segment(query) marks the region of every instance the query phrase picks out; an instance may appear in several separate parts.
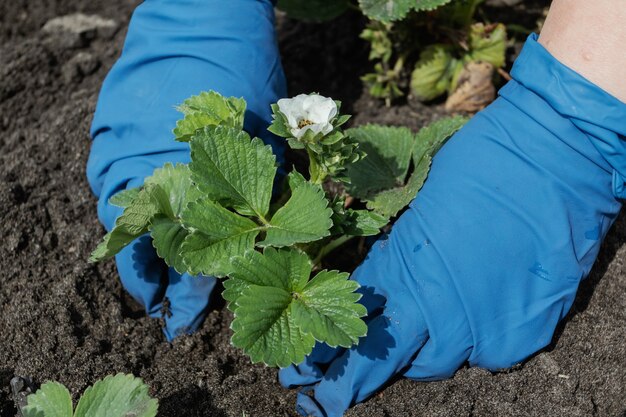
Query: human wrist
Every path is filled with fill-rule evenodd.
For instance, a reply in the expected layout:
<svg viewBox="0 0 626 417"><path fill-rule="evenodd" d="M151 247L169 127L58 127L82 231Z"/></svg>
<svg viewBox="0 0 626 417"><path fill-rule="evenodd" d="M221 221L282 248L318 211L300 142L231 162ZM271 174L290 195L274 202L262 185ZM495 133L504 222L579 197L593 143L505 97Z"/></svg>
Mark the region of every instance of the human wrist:
<svg viewBox="0 0 626 417"><path fill-rule="evenodd" d="M570 147L586 157L596 165L604 167L607 172L613 172L614 177L613 192L616 197L626 198L626 191L624 181L626 177L626 143L620 138L626 135L626 104L562 62L537 41L537 35L532 34L527 41L511 72L513 80L498 93L511 102L519 101L524 105L520 108L525 112L543 120L548 112L555 112L550 125L555 125L557 120L576 126L576 135L572 134L561 137Z"/></svg>
<svg viewBox="0 0 626 417"><path fill-rule="evenodd" d="M626 44L626 27L623 23L626 19L626 0L600 0L592 2L585 0L554 0L538 41L555 57L564 64L617 98L626 104L626 80L623 75L626 64L626 54L621 52Z"/></svg>

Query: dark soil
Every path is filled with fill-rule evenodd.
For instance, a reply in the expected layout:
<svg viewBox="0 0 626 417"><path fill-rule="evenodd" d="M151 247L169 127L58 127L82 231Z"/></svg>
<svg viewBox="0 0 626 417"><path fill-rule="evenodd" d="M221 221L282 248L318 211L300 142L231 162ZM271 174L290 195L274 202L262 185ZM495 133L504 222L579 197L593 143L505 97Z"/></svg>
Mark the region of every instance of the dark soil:
<svg viewBox="0 0 626 417"><path fill-rule="evenodd" d="M84 171L90 143L88 131L100 84L119 53L135 0L110 0L103 2L17 0L0 3L0 262L0 417L13 417L16 413L9 390L9 381L14 375L29 376L37 383L55 379L67 385L75 396L104 375L128 371L143 378L160 401L160 416L280 416L294 416L295 391L282 389L276 381L276 370L253 364L229 343L231 315L224 309L212 311L200 331L169 344L163 338L159 321L147 318L120 286L113 261L94 266L85 261L104 231L96 219L96 202L87 185ZM516 369L495 375L480 369L462 369L449 381L426 383L398 380L372 399L348 412L352 416L626 416L626 218L621 217L610 233L589 279L583 282L571 314L548 349ZM301 24L282 19L280 26L282 50L292 93L316 91L343 100L348 111L355 113L355 123L377 122L408 125L415 129L441 115L440 106L401 105L388 109L366 95L358 77L367 70L367 48L357 37L364 21L353 13L326 25ZM71 49L64 42L46 36L39 30L50 18L80 11L114 19L122 26L113 39L98 37Z"/></svg>

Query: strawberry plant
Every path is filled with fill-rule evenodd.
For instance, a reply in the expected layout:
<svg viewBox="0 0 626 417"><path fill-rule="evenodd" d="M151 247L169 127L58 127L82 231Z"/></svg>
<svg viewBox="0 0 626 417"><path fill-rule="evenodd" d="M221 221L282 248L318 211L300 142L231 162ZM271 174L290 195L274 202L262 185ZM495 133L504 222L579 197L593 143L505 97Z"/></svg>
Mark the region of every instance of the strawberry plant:
<svg viewBox="0 0 626 417"><path fill-rule="evenodd" d="M428 0L420 2L415 0L397 1L361 0L360 4L365 14L372 19L360 36L370 43L370 60L374 62L374 71L362 77L372 96L384 99L388 105L409 90L418 101L430 101L446 93L452 94L457 88L464 72L470 64L477 62L487 63L495 69L502 67L505 61L506 39L506 27L501 24L484 24L473 20L481 0Z"/></svg>
<svg viewBox="0 0 626 417"><path fill-rule="evenodd" d="M190 164L166 164L145 181L142 188L122 191L111 198L111 203L125 208L115 225L92 254L91 261L98 261L111 257L140 236L149 233L158 254L173 269L195 275L226 277L223 295L234 314L232 343L245 351L253 361L282 367L301 362L317 341L333 346L350 347L366 334L365 309L359 302L358 284L348 279L348 273L321 269L323 257L355 236L375 235L414 198L426 178L432 157L443 142L466 122L462 117L444 119L414 134L407 129L371 125L342 130L349 117L339 113L342 104L314 93L281 100L273 106L274 121L268 130L286 139L291 148L305 152L309 159L308 179L294 169L284 179L286 192L272 202L277 175L276 159L270 147L243 131L245 100L224 97L214 92L204 92L185 101L179 108L183 116L174 129L176 140L190 143L191 160ZM348 192L330 194L327 185L342 184ZM348 193L362 202L351 206Z"/></svg>
<svg viewBox="0 0 626 417"><path fill-rule="evenodd" d="M114 376L109 376L97 382L86 390L79 400L74 410L70 393L65 386L57 382L45 382L38 391L27 396L27 405L21 409L22 417L81 417L96 416L123 417L127 416L146 417L153 417L157 415L158 401L149 396L147 387L142 380L131 375L121 373Z"/></svg>

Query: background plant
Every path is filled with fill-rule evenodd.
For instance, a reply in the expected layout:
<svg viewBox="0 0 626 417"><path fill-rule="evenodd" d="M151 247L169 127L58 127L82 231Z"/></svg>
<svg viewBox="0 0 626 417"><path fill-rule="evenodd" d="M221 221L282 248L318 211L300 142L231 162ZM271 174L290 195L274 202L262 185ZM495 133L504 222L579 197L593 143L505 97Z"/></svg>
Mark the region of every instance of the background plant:
<svg viewBox="0 0 626 417"><path fill-rule="evenodd" d="M425 180L432 156L446 139L465 122L462 118L443 119L415 135L407 129L369 125L343 131L342 126L349 118L339 114L340 103L316 95L302 96L273 105L275 119L270 130L286 139L291 147L306 152L310 162L308 179L294 169L283 181L276 181L276 159L270 147L242 130L245 107L245 100L224 97L214 92L204 92L185 101L179 108L184 116L173 130L177 140L189 143L191 156L190 164L167 164L145 180L144 187L122 191L111 198L111 203L124 208L113 229L93 252L91 260L98 261L112 256L140 236L149 233L159 256L180 273L226 277L223 295L234 314L232 343L245 351L253 361L282 367L301 362L317 341L335 346L350 347L366 334L367 328L362 318L367 312L359 302L358 284L348 279L348 272L321 270L323 256L354 237L375 235L412 200ZM347 192L329 193L324 186L343 183ZM348 192L363 202L354 204Z"/></svg>
<svg viewBox="0 0 626 417"><path fill-rule="evenodd" d="M460 80L465 80L470 72L480 67L470 65L477 62L488 63L486 81L491 82L491 75L504 65L507 42L506 27L502 24L476 21L476 16L483 0L359 0L355 3L344 0L331 1L317 0L312 2L300 0L285 0L278 3L291 17L319 20L334 18L349 8L358 9L371 20L360 36L370 43L370 58L374 69L362 77L372 96L384 99L387 105L410 92L413 97L420 101L428 101L456 91Z"/></svg>
<svg viewBox="0 0 626 417"><path fill-rule="evenodd" d="M373 96L385 99L387 103L403 94L408 85L411 94L419 101L429 101L447 93L452 94L458 87L462 75L470 63L479 62L487 63L495 69L502 67L505 63L506 41L506 29L504 25L495 23L486 24L474 21L475 14L483 0L455 0L451 1L430 2L427 11L416 7L413 12L404 12L404 7L394 14L374 13L369 14L373 19L361 36L371 43L370 60L374 61L374 72L363 77Z"/></svg>

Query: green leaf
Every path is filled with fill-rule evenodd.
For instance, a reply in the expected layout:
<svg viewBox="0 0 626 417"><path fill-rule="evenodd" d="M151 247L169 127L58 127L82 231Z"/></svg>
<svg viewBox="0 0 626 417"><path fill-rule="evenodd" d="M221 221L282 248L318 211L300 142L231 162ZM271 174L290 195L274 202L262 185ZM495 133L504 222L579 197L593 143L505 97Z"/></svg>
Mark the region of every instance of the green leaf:
<svg viewBox="0 0 626 417"><path fill-rule="evenodd" d="M425 155L433 157L436 153L451 136L466 124L469 119L461 116L453 116L440 119L422 128L417 134L415 138L415 146L413 150L413 159L419 161Z"/></svg>
<svg viewBox="0 0 626 417"><path fill-rule="evenodd" d="M263 254L252 250L241 257L232 258L232 272L224 284L225 288L224 297L231 303L229 307L235 312L235 319L231 326L234 332L232 341L235 346L242 348L254 363L263 361L266 365L285 367L293 363L300 363L312 350L315 340L312 335L303 332L295 324L291 315L292 293L305 287L311 271L311 264L307 255L295 250L278 250L266 247Z"/></svg>
<svg viewBox="0 0 626 417"><path fill-rule="evenodd" d="M430 168L431 160L431 156L424 156L420 161L416 163L414 170L409 179L406 185L382 191L378 193L372 198L367 201L367 208L375 211L383 216L390 217L396 216L398 212L408 205L414 199L426 180Z"/></svg>
<svg viewBox="0 0 626 417"><path fill-rule="evenodd" d="M369 60L379 60L387 64L391 58L393 51L393 44L390 36L392 25L373 20L368 23L366 28L361 32L360 37L370 43L370 47Z"/></svg>
<svg viewBox="0 0 626 417"><path fill-rule="evenodd" d="M324 270L317 274L297 295L293 303L292 310L294 321L305 332L310 332L316 340L323 341L331 347L341 346L349 347L358 342L358 338L367 335L367 326L360 318L367 314L365 307L357 302L362 295L354 292L360 287L357 282L348 279L349 274L336 271L328 271Z"/></svg>
<svg viewBox="0 0 626 417"><path fill-rule="evenodd" d="M191 172L188 165L178 163L175 166L170 163L166 163L163 167L155 170L152 175L145 180L146 185L154 184L159 186L163 191L167 197L161 208L161 213L170 213L173 218L179 217L188 204L199 199L202 195L198 189L191 180Z"/></svg>
<svg viewBox="0 0 626 417"><path fill-rule="evenodd" d="M269 131L280 137L291 139L293 135L290 130L288 122L286 117L279 109L279 107L276 103L271 105L273 119L271 124L268 128ZM299 144L303 149L303 145L296 140L293 141ZM293 146L290 142L290 144L293 149Z"/></svg>
<svg viewBox="0 0 626 417"><path fill-rule="evenodd" d="M507 35L506 28L503 24L485 25L481 23L477 23L471 26L469 36L469 43L470 51L466 59L468 61L483 61L488 62L497 68L503 66L505 62L506 42Z"/></svg>
<svg viewBox="0 0 626 417"><path fill-rule="evenodd" d="M377 125L367 125L347 130L347 134L357 141L361 150L365 152L367 156L355 163L347 166L346 175L351 182L346 186L349 193L357 198L364 199L374 192L391 188L403 184L409 167L412 149L414 144L414 136L408 128L400 127L389 127Z"/></svg>
<svg viewBox="0 0 626 417"><path fill-rule="evenodd" d="M189 273L196 275L200 273L210 276L226 276L231 270L230 260L232 256L244 254L248 250L253 249L255 239L261 229L258 225L251 220L230 211L216 203L209 200L203 200L190 204L182 215L183 224L191 231L185 238L180 250L184 265Z"/></svg>
<svg viewBox="0 0 626 417"><path fill-rule="evenodd" d="M344 227L344 234L351 236L369 236L378 234L381 228L385 226L389 223L389 218L378 213L366 210L358 210L346 209L346 218Z"/></svg>
<svg viewBox="0 0 626 417"><path fill-rule="evenodd" d="M371 209L384 216L393 217L414 199L426 180L432 159L435 154L448 139L467 122L467 118L457 116L449 118L443 118L421 129L415 137L415 144L412 157L414 169L406 185L382 191L367 201L367 208Z"/></svg>
<svg viewBox="0 0 626 417"><path fill-rule="evenodd" d="M157 218L152 223L150 230L152 238L152 243L159 257L163 259L168 266L172 267L180 274L187 272L187 268L180 253L180 249L183 242L188 235L188 231L178 222L174 222L168 218Z"/></svg>
<svg viewBox="0 0 626 417"><path fill-rule="evenodd" d="M420 54L420 58L411 76L411 89L415 97L421 101L428 101L437 97L446 92L449 88L453 74L457 68L457 60L453 58L448 48L444 45L436 44L428 47Z"/></svg>
<svg viewBox="0 0 626 417"><path fill-rule="evenodd" d="M248 252L245 256L233 258L231 278L225 282L226 291L224 295L230 302L236 318L231 326L234 332L232 340L233 344L244 349L254 362L263 362L269 365L285 367L292 363L300 363L312 349L316 339L334 346L350 346L368 330L360 317L366 314L365 308L357 303L361 296L353 292L358 288L358 283L347 280L348 273L321 271L310 283L311 264L307 255L296 250L278 250L267 247L263 254L255 251Z"/></svg>
<svg viewBox="0 0 626 417"><path fill-rule="evenodd" d="M442 6L451 2L453 0L416 0L416 4L414 7L415 10L420 11L429 11L434 10Z"/></svg>
<svg viewBox="0 0 626 417"><path fill-rule="evenodd" d="M183 164L172 165L168 163L162 168L155 170L152 176L146 179L146 184L156 186L154 196L159 206L159 214L151 222L150 230L153 244L159 257L163 258L167 265L174 268L177 272L182 273L186 272L186 267L180 254L180 246L186 237L188 233L180 221L180 216L189 203L197 200L201 197L201 193L191 180L191 173L188 166Z"/></svg>
<svg viewBox="0 0 626 417"><path fill-rule="evenodd" d="M109 200L109 204L119 207L125 208L131 205L133 200L136 199L141 189L140 187L135 187L137 188L132 188L120 191L112 196Z"/></svg>
<svg viewBox="0 0 626 417"><path fill-rule="evenodd" d="M337 17L346 11L348 7L348 0L278 0L277 7L281 10L285 11L290 18L298 19L306 21L325 21L333 19Z"/></svg>
<svg viewBox="0 0 626 417"><path fill-rule="evenodd" d="M150 397L148 391L148 387L144 384L142 380L131 375L121 373L114 376L108 376L102 380L96 382L93 386L88 388L80 399L75 412L75 417L152 417L156 416L158 407L158 401Z"/></svg>
<svg viewBox="0 0 626 417"><path fill-rule="evenodd" d="M21 409L23 417L72 417L73 413L73 408L71 396L69 392L65 386L57 382L45 382L35 394L30 394L27 398L27 405Z"/></svg>
<svg viewBox="0 0 626 417"><path fill-rule="evenodd" d="M134 240L148 232L154 219L159 217L159 226L153 233L153 243L159 255L164 258L168 265L173 266L180 272L183 267L176 255L169 238L180 235L183 231L179 230L175 234L171 229L175 227L182 228L179 224L178 217L189 202L199 198L201 192L191 183L189 166L182 164L173 165L168 163L162 168L156 169L151 177L146 178L144 188L140 190L135 189L116 194L117 202L125 207L121 216L117 218L113 230L107 234L91 255L90 261L95 262L113 256ZM173 224L168 227L166 234L163 225L168 218Z"/></svg>
<svg viewBox="0 0 626 417"><path fill-rule="evenodd" d="M405 17L411 9L415 6L416 0L359 0L359 5L365 15L371 19L388 22L399 20Z"/></svg>
<svg viewBox="0 0 626 417"><path fill-rule="evenodd" d="M247 133L233 128L219 126L205 128L197 132L191 141L191 160L190 167L192 174L192 179L203 193L211 200L218 201L226 206L235 208L239 213L246 215L254 215L263 220L268 211L276 169L276 159L272 152L271 147L267 146L258 138L251 140Z"/></svg>
<svg viewBox="0 0 626 417"><path fill-rule="evenodd" d="M450 2L452 0L359 0L359 4L364 14L370 18L376 20L387 22L403 19L407 15L410 10L425 11L430 11Z"/></svg>
<svg viewBox="0 0 626 417"><path fill-rule="evenodd" d="M469 27L476 13L477 7L485 0L455 0L447 5L444 9L441 10L437 17L439 22L440 27Z"/></svg>
<svg viewBox="0 0 626 417"><path fill-rule="evenodd" d="M293 171L288 174L288 181L289 187L292 192L301 185L307 182L303 175L294 169Z"/></svg>
<svg viewBox="0 0 626 417"><path fill-rule="evenodd" d="M223 294L224 298L231 303L235 302L244 290L252 285L276 287L283 288L290 292L305 286L308 280L311 270L311 262L307 256L296 251L284 249L280 250L268 247L261 253L253 250L246 252L243 256L233 257L232 262L233 267L228 279L224 283L225 290Z"/></svg>
<svg viewBox="0 0 626 417"><path fill-rule="evenodd" d="M237 302L236 317L231 326L234 333L232 340L233 345L242 348L254 363L262 362L269 366L285 367L302 362L306 355L310 354L315 343L315 339L311 334L303 332L294 322L291 310L292 294L280 288L270 287L253 286L244 290Z"/></svg>
<svg viewBox="0 0 626 417"><path fill-rule="evenodd" d="M97 262L115 255L122 249L138 237L147 233L151 221L160 211L160 207L155 196L159 193L158 186L150 185L140 191L137 196L116 220L114 228L110 232L106 234L102 241L92 253L89 260L92 262Z"/></svg>
<svg viewBox="0 0 626 417"><path fill-rule="evenodd" d="M246 102L242 98L224 97L213 91L208 91L189 98L176 108L184 114L184 118L178 121L176 127L173 132L178 141L188 142L196 131L207 126L216 126L220 125L229 126L241 130L243 127L244 116L246 108Z"/></svg>
<svg viewBox="0 0 626 417"><path fill-rule="evenodd" d="M318 240L330 234L329 230L332 225L332 209L328 207L328 202L321 187L305 182L296 187L287 203L276 212L271 219L267 228L265 240L257 244L261 246L274 246L279 247L288 246L298 243L304 243Z"/></svg>

